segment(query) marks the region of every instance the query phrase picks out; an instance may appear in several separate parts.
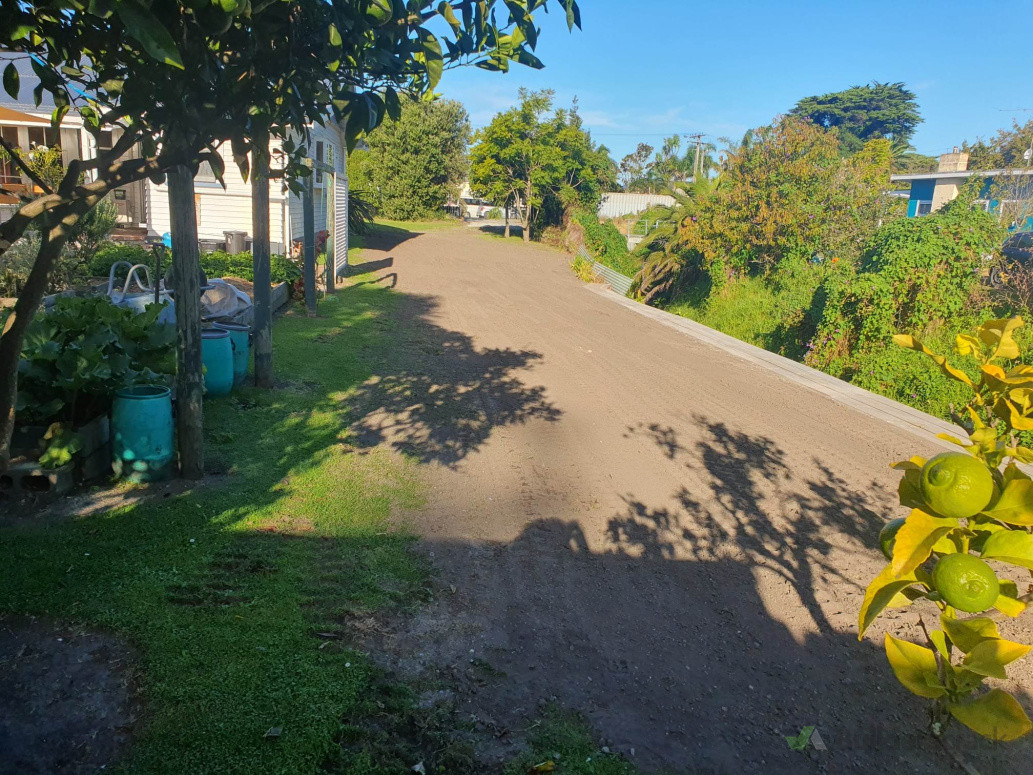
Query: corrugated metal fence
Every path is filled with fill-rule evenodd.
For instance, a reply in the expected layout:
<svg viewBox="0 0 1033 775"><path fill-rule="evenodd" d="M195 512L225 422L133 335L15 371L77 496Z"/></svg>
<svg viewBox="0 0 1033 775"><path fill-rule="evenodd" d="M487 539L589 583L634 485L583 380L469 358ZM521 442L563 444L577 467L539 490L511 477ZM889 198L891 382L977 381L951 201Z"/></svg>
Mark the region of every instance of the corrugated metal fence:
<svg viewBox="0 0 1033 775"><path fill-rule="evenodd" d="M581 246L578 251L578 255L582 258L591 262L595 275L604 281L616 292L626 297L632 285L632 279L593 259L584 246Z"/></svg>

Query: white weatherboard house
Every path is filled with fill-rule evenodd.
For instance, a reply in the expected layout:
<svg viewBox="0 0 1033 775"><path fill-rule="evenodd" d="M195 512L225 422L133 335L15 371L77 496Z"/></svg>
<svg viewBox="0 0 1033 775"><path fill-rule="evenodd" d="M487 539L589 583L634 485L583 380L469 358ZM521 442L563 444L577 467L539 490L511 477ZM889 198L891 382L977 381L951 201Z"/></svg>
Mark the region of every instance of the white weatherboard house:
<svg viewBox="0 0 1033 775"><path fill-rule="evenodd" d="M33 104L31 94L39 81L26 58L0 54L0 69L13 60L20 73L20 98L16 101L0 90L0 135L10 144L28 152L35 146L61 147L64 160L93 158L97 153L96 140L83 129L82 119L73 111L68 113L58 130L51 129L50 119L54 106L45 93L41 106ZM219 151L225 162L224 187L217 181L207 165L202 165L195 180L195 199L199 238L207 249L221 247L227 231L245 232L249 243L252 230L251 187L242 178L227 145ZM319 171L314 176L314 217L316 234L327 229L327 200L334 197L335 182L339 199L346 186L346 145L341 128L334 124L311 127L308 148L309 157L334 169L338 178ZM159 236L170 230L167 186L146 180L131 184L112 193L118 209L120 225L130 232ZM286 190L282 181L273 179L270 183L270 237L272 252L285 252L293 242L302 239L302 198ZM10 161L0 161L0 183L12 190L28 188L28 183ZM0 221L13 210L17 200L0 196ZM101 139L101 148L109 148L115 138L108 132ZM274 168L278 147L272 149Z"/></svg>
<svg viewBox="0 0 1033 775"><path fill-rule="evenodd" d="M243 180L227 144L220 149L225 169L224 177L225 187L217 181L208 165L203 165L195 178L195 204L199 239L203 242L223 242L227 231L247 232L249 243L252 230L251 183ZM294 241L302 239L303 230L302 198L286 189L281 180L271 180L270 185L270 238L272 253L283 253ZM310 129L309 157L331 167L343 178L345 170L346 148L343 132L333 124L325 127L315 126ZM162 234L170 230L170 221L167 186L148 181L146 187L147 227L151 233ZM332 196L334 181L331 176L317 171L314 177L314 217L316 233L327 230L327 198ZM274 168L276 164L278 147L271 148Z"/></svg>

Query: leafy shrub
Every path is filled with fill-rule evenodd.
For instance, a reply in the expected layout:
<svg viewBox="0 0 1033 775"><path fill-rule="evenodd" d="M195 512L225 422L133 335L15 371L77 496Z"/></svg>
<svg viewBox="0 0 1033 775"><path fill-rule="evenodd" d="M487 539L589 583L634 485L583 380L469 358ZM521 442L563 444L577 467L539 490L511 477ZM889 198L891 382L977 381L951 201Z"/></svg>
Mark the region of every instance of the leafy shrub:
<svg viewBox="0 0 1033 775"><path fill-rule="evenodd" d="M249 251L233 254L220 250L201 255L201 266L208 277L235 277L254 282L253 254ZM288 282L292 283L301 277L302 271L299 265L282 255L277 254L270 257L270 275L272 283Z"/></svg>
<svg viewBox="0 0 1033 775"><path fill-rule="evenodd" d="M90 275L96 277L108 277L111 267L116 263L124 261L133 265L145 263L153 273L155 263L152 251L145 247L140 245L120 243L108 243L101 246L94 254L88 265Z"/></svg>
<svg viewBox="0 0 1033 775"><path fill-rule="evenodd" d="M141 314L113 305L104 297L73 298L59 298L52 310L35 318L26 334L19 366L19 387L16 409L19 419L26 422L48 424L56 421L83 422L109 410L115 391L134 384L163 384L175 368L175 327L156 324L163 306L150 304Z"/></svg>
<svg viewBox="0 0 1033 775"><path fill-rule="evenodd" d="M627 240L611 222L601 223L593 213L581 212L574 216L583 230L585 246L595 259L627 277L634 277L641 268L641 261L632 257L627 247Z"/></svg>
<svg viewBox="0 0 1033 775"><path fill-rule="evenodd" d="M811 341L810 365L826 366L834 359L884 346L895 332L906 331L924 335L962 313L980 280L979 276L988 256L993 256L1003 242L1003 230L992 215L972 206L972 196L970 191L928 217L894 221L880 228L866 250L856 273L832 275L826 285L826 302L816 341Z"/></svg>
<svg viewBox="0 0 1033 775"><path fill-rule="evenodd" d="M579 254L575 256L571 263L571 267L573 271L579 278L585 282L593 282L595 278L591 261Z"/></svg>
<svg viewBox="0 0 1033 775"><path fill-rule="evenodd" d="M24 236L12 244L0 257L0 295L11 297L17 297L23 288L39 249L40 239L38 232L29 230Z"/></svg>
<svg viewBox="0 0 1033 775"><path fill-rule="evenodd" d="M155 261L152 251L144 246L112 243L101 248L90 263L90 271L95 276L107 276L112 265L119 261L126 261L132 264L145 264L153 273L155 269ZM218 250L207 253L202 253L200 259L201 267L208 277L236 277L253 282L253 257L250 251L232 254L222 250ZM291 283L301 277L301 267L283 255L275 254L270 257L270 274L272 283L287 282ZM167 275L169 268L163 260L162 274Z"/></svg>

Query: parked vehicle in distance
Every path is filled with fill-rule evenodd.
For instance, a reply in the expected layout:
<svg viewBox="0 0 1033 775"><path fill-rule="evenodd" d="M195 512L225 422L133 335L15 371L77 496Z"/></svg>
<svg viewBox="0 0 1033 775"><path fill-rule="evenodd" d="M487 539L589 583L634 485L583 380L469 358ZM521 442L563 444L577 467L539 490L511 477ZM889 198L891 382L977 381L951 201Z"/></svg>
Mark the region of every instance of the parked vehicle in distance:
<svg viewBox="0 0 1033 775"><path fill-rule="evenodd" d="M998 265L991 268L989 275L990 284L995 287L1000 287L1008 283L1008 277L1010 269L1017 265L1025 269L1033 269L1033 230L1012 233L1005 241L1001 249L1002 260Z"/></svg>
<svg viewBox="0 0 1033 775"><path fill-rule="evenodd" d="M493 207L490 203L484 200L470 197L463 197L461 200L466 217L474 219L483 219L486 215Z"/></svg>
<svg viewBox="0 0 1033 775"><path fill-rule="evenodd" d="M1002 254L1006 260L1013 261L1020 261L1024 263L1033 263L1033 231L1025 231L1023 232L1017 232L1008 237L1002 248Z"/></svg>

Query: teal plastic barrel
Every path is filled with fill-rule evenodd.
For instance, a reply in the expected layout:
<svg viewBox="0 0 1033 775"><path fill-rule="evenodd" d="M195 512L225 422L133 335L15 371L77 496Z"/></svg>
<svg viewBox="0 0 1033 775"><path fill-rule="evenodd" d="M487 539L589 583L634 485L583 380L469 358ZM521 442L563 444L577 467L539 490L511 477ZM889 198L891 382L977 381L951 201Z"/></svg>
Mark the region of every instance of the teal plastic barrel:
<svg viewBox="0 0 1033 775"><path fill-rule="evenodd" d="M171 396L169 388L156 386L135 386L117 391L113 402L111 422L111 434L113 457L113 468L116 476L135 482L150 482L169 478L173 472L174 460L174 444Z"/></svg>
<svg viewBox="0 0 1033 775"><path fill-rule="evenodd" d="M223 396L232 392L234 373L232 344L230 338L230 332L213 328L202 330L202 359L205 370L204 377L204 387L208 396Z"/></svg>
<svg viewBox="0 0 1033 775"><path fill-rule="evenodd" d="M214 323L214 329L225 330L229 332L233 353L233 376L234 386L240 386L245 380L247 375L250 357L250 326L232 323Z"/></svg>

